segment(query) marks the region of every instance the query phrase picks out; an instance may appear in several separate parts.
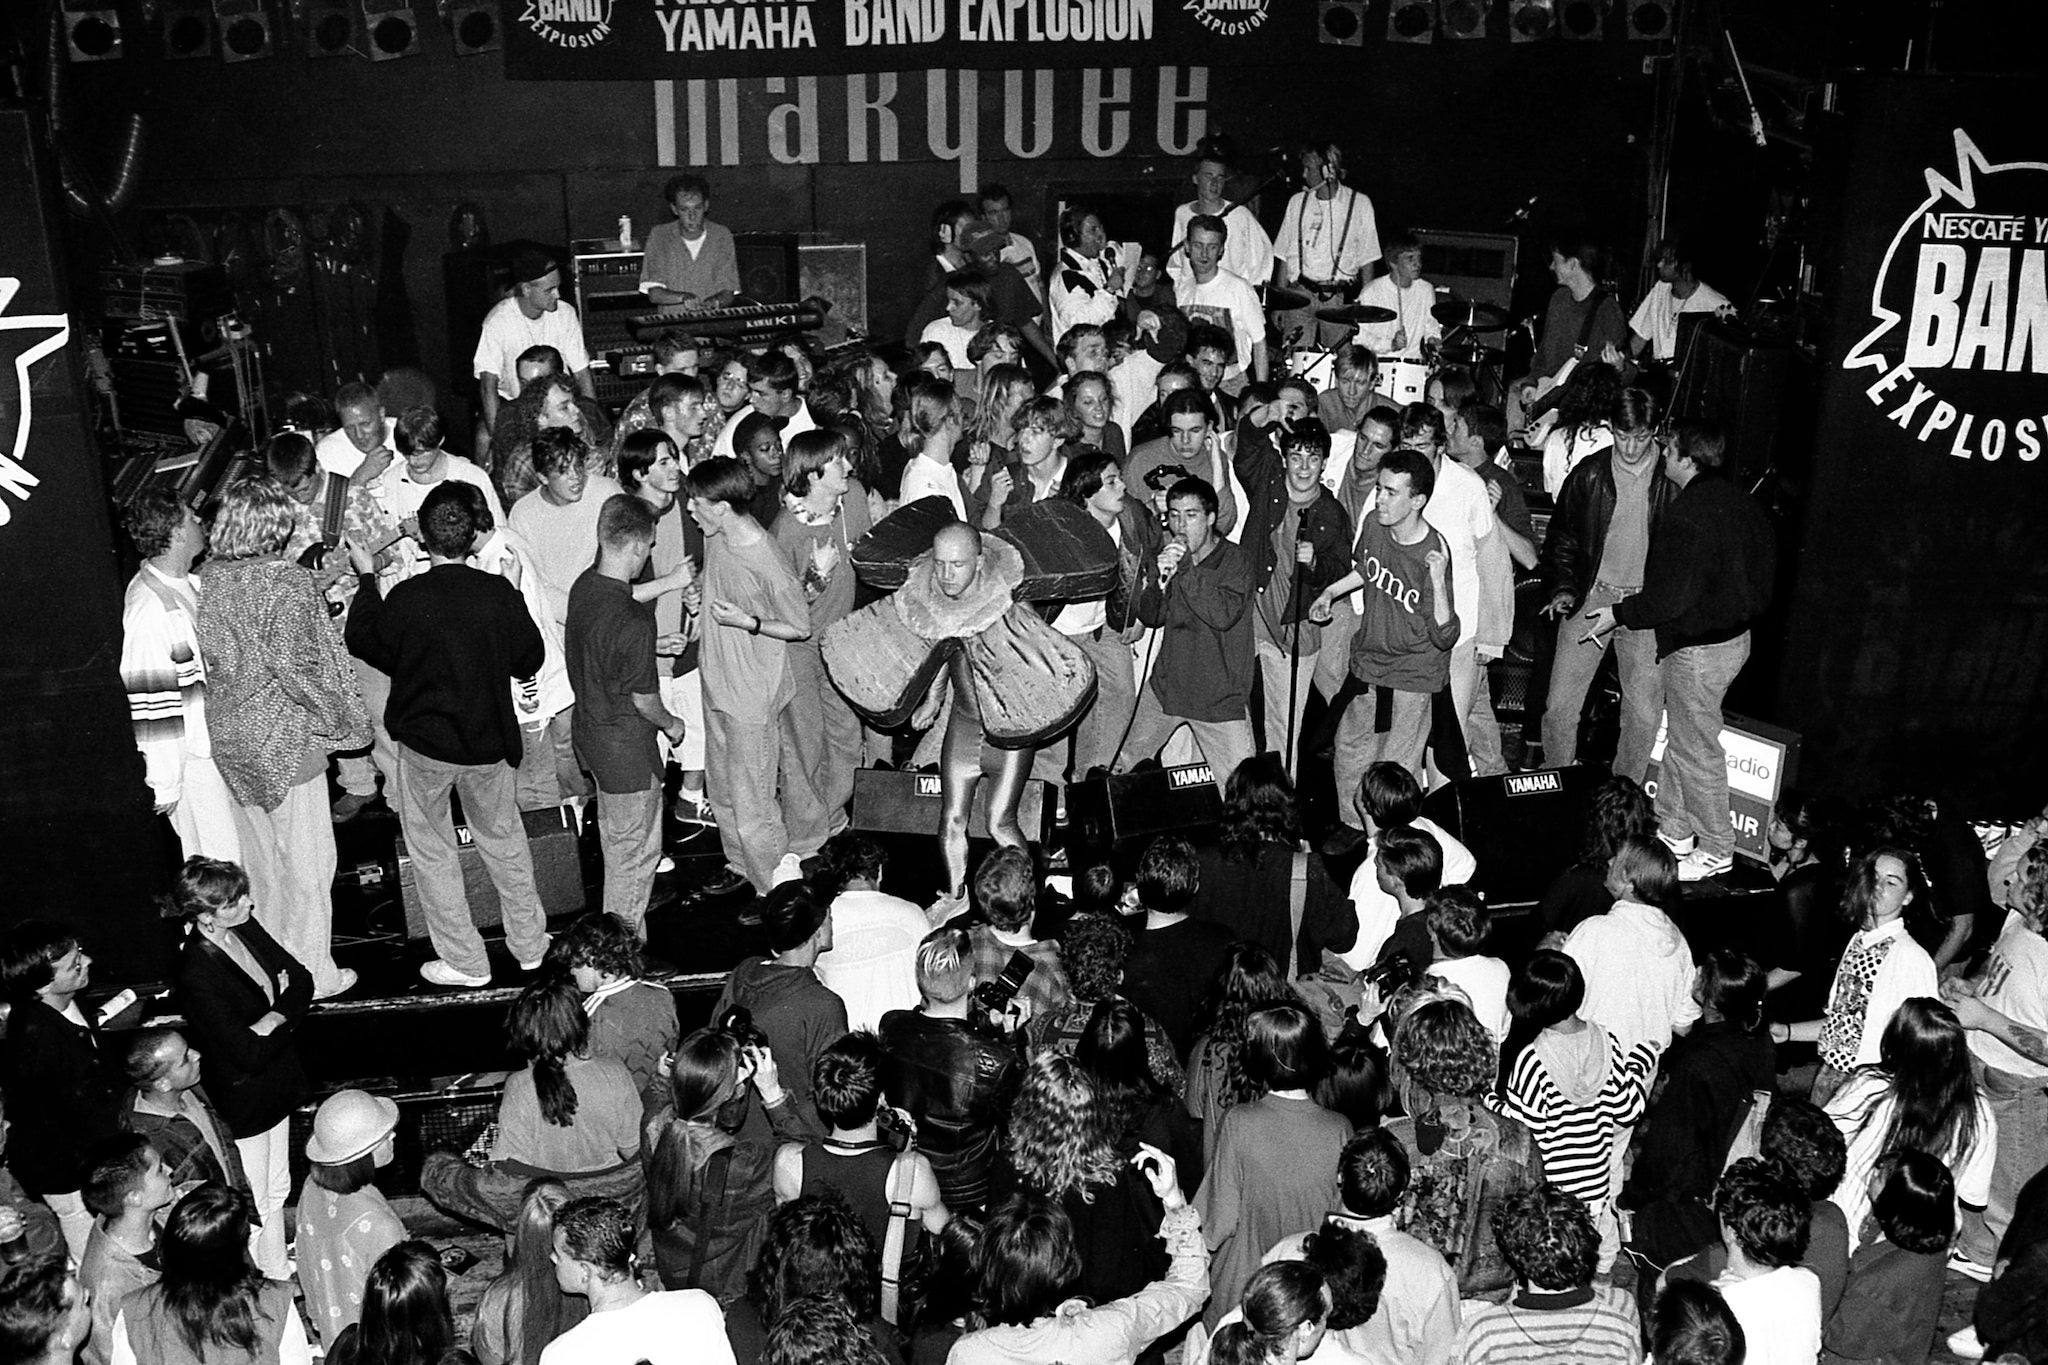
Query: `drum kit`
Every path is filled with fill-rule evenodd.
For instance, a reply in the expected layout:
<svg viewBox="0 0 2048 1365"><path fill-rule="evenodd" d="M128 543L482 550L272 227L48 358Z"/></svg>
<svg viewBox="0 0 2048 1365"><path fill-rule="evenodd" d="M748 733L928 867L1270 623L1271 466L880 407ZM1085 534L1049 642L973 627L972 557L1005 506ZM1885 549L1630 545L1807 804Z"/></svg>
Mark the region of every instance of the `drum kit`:
<svg viewBox="0 0 2048 1365"><path fill-rule="evenodd" d="M1394 404L1422 401L1430 378L1442 365L1453 364L1468 368L1484 393L1490 390L1496 403L1505 386L1501 368L1506 353L1500 346L1486 344L1485 335L1505 332L1508 321L1505 311L1491 304L1450 295L1432 308L1432 315L1445 331L1433 356L1426 360L1382 358L1375 390ZM1390 323L1398 318L1394 310L1370 304L1350 303L1315 308L1314 317L1321 322L1352 326ZM1334 379L1334 359L1338 347L1296 349L1290 357L1289 373L1327 387ZM1314 301L1302 291L1277 286L1268 289L1267 305L1278 312L1307 308Z"/></svg>

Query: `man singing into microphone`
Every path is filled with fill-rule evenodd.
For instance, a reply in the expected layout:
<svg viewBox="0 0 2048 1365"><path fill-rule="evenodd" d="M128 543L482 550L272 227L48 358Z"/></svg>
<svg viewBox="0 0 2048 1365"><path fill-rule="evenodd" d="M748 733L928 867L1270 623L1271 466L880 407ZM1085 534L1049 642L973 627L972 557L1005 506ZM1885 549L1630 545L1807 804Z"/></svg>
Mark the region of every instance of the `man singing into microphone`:
<svg viewBox="0 0 2048 1365"><path fill-rule="evenodd" d="M1140 615L1149 620L1165 615L1157 656L1114 766L1123 772L1139 759L1154 756L1184 723L1191 729L1220 789L1254 746L1248 706L1253 668L1253 624L1254 568L1248 551L1217 534L1218 498L1213 485L1191 476L1174 484L1167 494L1169 541L1158 557L1160 587L1147 582L1140 600Z"/></svg>

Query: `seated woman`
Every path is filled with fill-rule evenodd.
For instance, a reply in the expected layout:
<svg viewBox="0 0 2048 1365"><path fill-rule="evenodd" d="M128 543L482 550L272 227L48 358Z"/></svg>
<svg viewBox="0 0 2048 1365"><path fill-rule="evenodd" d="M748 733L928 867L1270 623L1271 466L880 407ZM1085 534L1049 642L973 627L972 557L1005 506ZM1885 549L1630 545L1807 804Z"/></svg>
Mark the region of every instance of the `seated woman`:
<svg viewBox="0 0 2048 1365"><path fill-rule="evenodd" d="M537 1365L543 1348L589 1315L588 1298L561 1290L553 1262L553 1239L557 1212L571 1200L566 1187L557 1180L530 1181L523 1195L517 1227L509 1236L503 1271L486 1285L477 1306L469 1346L480 1365Z"/></svg>
<svg viewBox="0 0 2048 1365"><path fill-rule="evenodd" d="M506 1025L511 1050L530 1059L526 1067L508 1077L500 1103L496 1139L484 1166L471 1166L453 1152L429 1154L419 1176L422 1192L440 1208L505 1232L516 1227L527 1183L540 1177L560 1180L574 1196L614 1197L637 1212L644 1194L639 1158L641 1104L625 1066L616 1061L589 1055L589 1021L574 983L556 977L525 988L509 1010Z"/></svg>
<svg viewBox="0 0 2048 1365"><path fill-rule="evenodd" d="M755 1264L775 1202L772 1171L780 1144L804 1141L811 1135L782 1087L772 1051L719 1029L702 1029L686 1037L676 1052L667 1084L648 1090L643 1149L647 1154L648 1221L661 1280L669 1289L702 1288L728 1307L744 1294L746 1276ZM747 1111L751 1084L775 1134L765 1141L735 1137Z"/></svg>
<svg viewBox="0 0 2048 1365"><path fill-rule="evenodd" d="M1189 1319L1208 1297L1208 1253L1198 1213L1182 1197L1172 1159L1155 1149L1145 1147L1135 1159L1165 1211L1158 1230L1170 1258L1165 1276L1128 1297L1094 1306L1072 1295L1082 1270L1069 1219L1059 1202L1030 1190L1013 1194L994 1209L986 1224L977 1261L982 1328L961 1335L947 1357L948 1365L1038 1365L1053 1360L1068 1365L1129 1365L1148 1345Z"/></svg>

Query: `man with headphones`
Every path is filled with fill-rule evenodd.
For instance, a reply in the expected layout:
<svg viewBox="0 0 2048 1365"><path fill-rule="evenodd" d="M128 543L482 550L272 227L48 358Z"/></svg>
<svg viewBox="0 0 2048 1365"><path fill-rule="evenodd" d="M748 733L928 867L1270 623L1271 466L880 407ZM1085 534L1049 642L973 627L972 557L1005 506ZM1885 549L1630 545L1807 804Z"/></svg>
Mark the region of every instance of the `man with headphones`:
<svg viewBox="0 0 2048 1365"><path fill-rule="evenodd" d="M1051 283L1049 302L1054 346L1072 326L1091 323L1099 326L1117 315L1127 283L1120 261L1110 247L1104 225L1094 209L1078 201L1062 210L1058 226L1060 252Z"/></svg>
<svg viewBox="0 0 2048 1365"><path fill-rule="evenodd" d="M1316 139L1298 149L1304 188L1291 197L1274 246L1282 284L1307 292L1312 299L1307 308L1276 312L1274 321L1284 347L1313 346L1326 349L1349 339L1350 325L1316 320L1313 309L1338 305L1354 296L1368 269L1382 254L1370 197L1343 184L1343 152L1333 140Z"/></svg>

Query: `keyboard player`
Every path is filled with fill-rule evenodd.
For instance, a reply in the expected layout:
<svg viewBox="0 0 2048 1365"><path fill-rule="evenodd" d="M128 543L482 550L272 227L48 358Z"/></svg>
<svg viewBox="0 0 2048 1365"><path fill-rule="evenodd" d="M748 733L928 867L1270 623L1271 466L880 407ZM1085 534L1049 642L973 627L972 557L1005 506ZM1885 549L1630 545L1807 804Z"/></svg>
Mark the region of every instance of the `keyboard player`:
<svg viewBox="0 0 2048 1365"><path fill-rule="evenodd" d="M669 179L664 194L675 216L674 222L657 225L647 234L638 289L651 301L677 311L693 312L730 306L741 286L733 235L726 226L708 220L711 195L709 183L700 175L682 174Z"/></svg>

